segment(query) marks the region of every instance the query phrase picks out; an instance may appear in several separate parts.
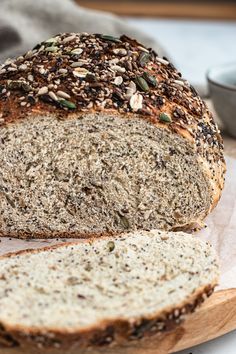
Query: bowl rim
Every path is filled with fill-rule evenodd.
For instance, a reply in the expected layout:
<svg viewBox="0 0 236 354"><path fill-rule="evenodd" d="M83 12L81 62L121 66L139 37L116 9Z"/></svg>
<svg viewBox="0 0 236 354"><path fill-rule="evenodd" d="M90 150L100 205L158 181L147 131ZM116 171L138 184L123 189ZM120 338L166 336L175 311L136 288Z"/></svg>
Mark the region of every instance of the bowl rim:
<svg viewBox="0 0 236 354"><path fill-rule="evenodd" d="M210 75L213 70L222 69L230 66L234 66L236 70L236 61L233 62L227 63L225 63L220 65L214 66L208 69L206 73L206 77L209 82L219 87L232 91L236 91L236 85L225 84L221 82L215 80L210 77Z"/></svg>

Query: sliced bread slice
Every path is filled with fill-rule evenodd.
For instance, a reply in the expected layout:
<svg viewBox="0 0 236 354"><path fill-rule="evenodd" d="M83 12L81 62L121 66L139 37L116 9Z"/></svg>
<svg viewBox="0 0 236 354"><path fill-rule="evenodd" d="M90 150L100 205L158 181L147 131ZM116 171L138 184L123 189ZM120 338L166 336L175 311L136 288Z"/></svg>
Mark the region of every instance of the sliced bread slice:
<svg viewBox="0 0 236 354"><path fill-rule="evenodd" d="M115 238L103 238L67 244L36 250L29 250L7 255L0 258L0 343L5 346L23 348L37 348L60 348L64 350L77 347L83 350L89 347L95 347L122 344L163 331L168 330L180 322L185 314L191 312L211 294L218 281L219 270L217 256L210 245L182 232L175 233L153 230L128 233Z"/></svg>

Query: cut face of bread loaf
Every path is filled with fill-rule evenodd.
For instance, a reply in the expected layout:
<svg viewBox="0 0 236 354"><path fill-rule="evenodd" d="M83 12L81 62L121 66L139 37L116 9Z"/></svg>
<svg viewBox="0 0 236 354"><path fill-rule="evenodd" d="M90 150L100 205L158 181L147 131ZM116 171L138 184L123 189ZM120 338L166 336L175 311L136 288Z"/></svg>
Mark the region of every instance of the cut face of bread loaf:
<svg viewBox="0 0 236 354"><path fill-rule="evenodd" d="M218 261L215 253L210 245L181 232L170 233L153 230L124 234L115 238L103 238L77 243L71 243L39 250L24 251L0 258L0 327L10 343L20 346L26 341L34 345L46 346L64 347L66 340L71 339L70 346L76 342L79 347L107 345L133 340L165 330L180 322L185 313L191 312L211 293L218 280Z"/></svg>
<svg viewBox="0 0 236 354"><path fill-rule="evenodd" d="M200 227L204 219L218 201L223 187L224 163L221 137L209 111L190 85L186 82L168 61L160 58L150 49L145 48L135 41L123 36L119 39L107 36L80 34L63 34L42 43L32 51L10 63L6 63L0 72L0 234L4 236L31 237L46 237L63 236L84 237L97 236L102 233L113 233L128 230L160 228L166 230L194 229Z"/></svg>

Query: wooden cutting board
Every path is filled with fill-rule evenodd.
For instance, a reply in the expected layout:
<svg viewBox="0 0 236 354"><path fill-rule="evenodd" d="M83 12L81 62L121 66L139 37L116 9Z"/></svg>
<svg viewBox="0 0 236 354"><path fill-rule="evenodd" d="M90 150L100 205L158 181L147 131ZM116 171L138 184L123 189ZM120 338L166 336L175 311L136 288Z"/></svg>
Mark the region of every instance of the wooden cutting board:
<svg viewBox="0 0 236 354"><path fill-rule="evenodd" d="M179 326L175 330L168 333L156 335L138 342L133 342L124 347L101 352L103 353L118 354L160 354L173 353L180 350L185 349L215 338L235 329L236 329L236 159L231 158L227 158L227 170L226 183L222 198L218 206L208 218L207 222L208 228L201 231L195 236L209 241L213 244L219 254L222 265L222 276L219 290L214 293L197 312L191 315ZM38 240L25 241L14 239L0 238L0 255L21 249L32 248L36 248L57 243L59 241L51 240L40 241ZM15 354L20 354L17 348L14 351ZM72 353L81 354L76 351ZM70 352L62 354L73 354ZM92 351L91 354L96 354Z"/></svg>

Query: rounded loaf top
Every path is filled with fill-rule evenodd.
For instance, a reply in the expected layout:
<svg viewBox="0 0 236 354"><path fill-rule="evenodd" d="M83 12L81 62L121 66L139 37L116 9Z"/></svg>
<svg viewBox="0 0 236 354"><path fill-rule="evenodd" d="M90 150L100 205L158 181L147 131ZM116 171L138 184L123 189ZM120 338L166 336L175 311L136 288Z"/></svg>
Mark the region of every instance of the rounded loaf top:
<svg viewBox="0 0 236 354"><path fill-rule="evenodd" d="M135 40L124 35L119 38L101 34L73 33L67 33L56 36L38 44L34 49L15 59L7 61L0 69L0 104L1 124L12 121L30 112L39 111L54 112L58 115L64 117L69 113L77 111L98 110L115 110L121 114L125 114L135 112L155 122L159 122L179 131L185 130L185 134L195 137L203 138L208 145L221 147L221 139L218 131L205 104L198 95L194 88L189 84L166 58L160 58L151 48L147 49Z"/></svg>
<svg viewBox="0 0 236 354"><path fill-rule="evenodd" d="M193 88L166 58L159 58L156 53L124 35L119 38L101 34L69 33L55 36L39 44L26 54L4 64L0 70L0 165L2 180L0 231L1 235L48 237L67 235L78 237L90 237L105 232L118 232L128 230L160 228L167 230L192 230L202 226L202 222L219 200L224 183L225 166L221 136L209 110Z"/></svg>

